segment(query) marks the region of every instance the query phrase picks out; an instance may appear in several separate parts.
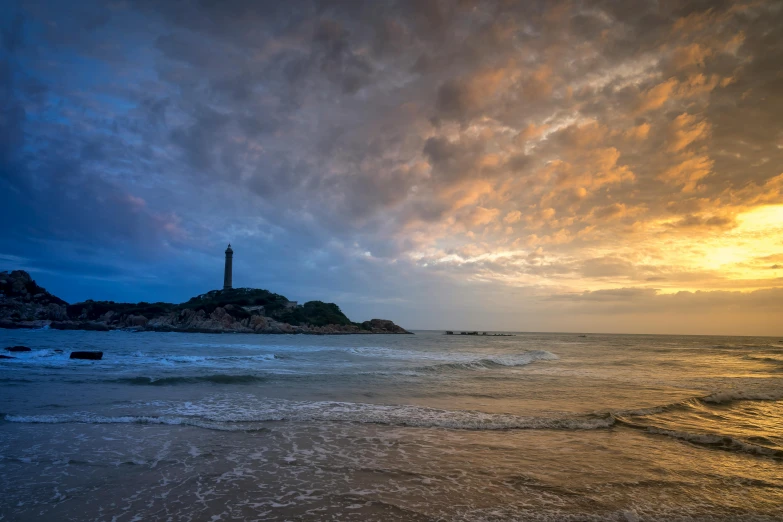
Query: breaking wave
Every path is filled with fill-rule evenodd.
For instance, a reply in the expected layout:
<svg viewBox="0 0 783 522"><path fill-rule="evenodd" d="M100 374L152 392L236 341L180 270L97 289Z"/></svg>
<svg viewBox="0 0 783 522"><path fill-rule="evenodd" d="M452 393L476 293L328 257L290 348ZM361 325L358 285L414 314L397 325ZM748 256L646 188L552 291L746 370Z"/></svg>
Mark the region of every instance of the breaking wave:
<svg viewBox="0 0 783 522"><path fill-rule="evenodd" d="M611 413L618 425L640 430L653 435L662 435L703 447L750 454L778 459L783 459L783 440L772 432L766 436L756 428L747 425L748 406L754 410L760 406L748 403L778 402L783 398L783 390L756 391L736 389L716 392L706 396L692 398L671 404L644 409ZM759 418L759 413L754 411L751 415Z"/></svg>
<svg viewBox="0 0 783 522"><path fill-rule="evenodd" d="M163 410L162 415L146 416L121 416L113 417L81 413L54 415L5 415L7 422L56 424L65 423L111 424L116 423L189 425L213 429L233 429L244 430L261 428L258 424L277 421L302 422L346 422L422 428L441 428L461 430L502 430L525 429L589 430L608 428L616 422L610 415L593 416L539 418L461 410L445 410L413 406L399 406L336 402L301 402L282 400L269 400L255 405L251 408L230 407L220 402L201 404L190 403Z"/></svg>
<svg viewBox="0 0 783 522"><path fill-rule="evenodd" d="M466 354L453 354L448 357L426 359L435 363L411 368L407 367L392 370L361 372L355 372L350 375L394 375L399 374L410 375L440 373L456 371L497 369L507 367L522 367L538 361L557 360L558 356L550 352L538 350L533 350L521 354L480 358ZM137 385L168 386L188 384L208 383L224 385L262 383L273 381L305 379L312 380L322 379L326 375L332 377L333 373L326 374L293 372L289 373L267 373L262 375L225 373L201 375L164 376L160 377L140 376L111 379L103 382ZM286 356L269 354L260 356L225 356L217 358L206 356L169 356L165 359L178 363L197 362L214 359L244 361L257 358L268 360L286 359ZM224 367L229 372L237 367Z"/></svg>
<svg viewBox="0 0 783 522"><path fill-rule="evenodd" d="M49 424L72 423L103 424L143 424L180 425L227 431L255 431L268 428L271 422L344 423L374 424L401 427L481 431L486 430L601 430L619 426L638 430L651 435L668 437L702 447L783 460L783 445L773 431L766 437L751 430L745 435L736 428L741 425L741 416L732 419L733 411L740 415L745 405L737 409L721 407L720 416L716 415L717 404L724 405L732 401L779 400L780 395L745 392L734 390L646 409L569 416L529 417L500 413L489 413L471 410L448 410L410 405L391 405L345 402L317 401L298 401L252 397L218 396L196 402L164 402L149 403L155 409L148 414L111 416L81 412L66 414L36 415L6 414L3 419L8 422ZM137 379L138 384L166 384L225 380L255 382L260 378L254 376L207 376L199 378L173 378L156 381ZM720 422L710 422L719 416Z"/></svg>
<svg viewBox="0 0 783 522"><path fill-rule="evenodd" d="M266 382L268 379L262 376L248 375L211 374L213 375L193 376L163 377L159 378L149 377L140 377L122 378L110 380L109 382L134 385L171 386L169 385L206 383L219 384L248 384Z"/></svg>
<svg viewBox="0 0 783 522"><path fill-rule="evenodd" d="M613 412L617 416L645 416L669 411L690 409L696 407L708 407L716 405L728 405L732 403L746 401L778 401L783 400L783 389L775 390L750 390L735 389L718 391L704 396L692 397L684 400L668 404L646 408Z"/></svg>
<svg viewBox="0 0 783 522"><path fill-rule="evenodd" d="M751 443L732 436L708 433L693 433L647 425L637 424L625 418L619 417L615 417L616 423L632 428L642 430L650 434L663 435L688 442L696 445L714 449L746 453L778 459L783 459L783 450Z"/></svg>
<svg viewBox="0 0 783 522"><path fill-rule="evenodd" d="M359 347L347 349L347 352L353 355L386 359L393 359L403 361L414 361L424 363L414 369L425 370L452 369L476 369L498 367L513 367L524 366L539 361L556 360L560 358L555 354L544 350L529 350L518 354L500 355L486 355L482 356L475 353L445 352L429 352L397 350L375 347Z"/></svg>
<svg viewBox="0 0 783 522"><path fill-rule="evenodd" d="M716 392L705 397L699 398L700 401L713 404L726 404L737 401L777 401L783 399L783 389L775 390L754 391L737 389L731 390Z"/></svg>
<svg viewBox="0 0 783 522"><path fill-rule="evenodd" d="M65 424L70 423L93 424L124 424L190 426L221 431L259 431L265 429L260 427L250 428L240 425L211 422L193 418L181 417L151 416L120 416L114 417L78 413L67 415L32 415L28 416L18 415L5 415L5 421L16 423L43 424Z"/></svg>
<svg viewBox="0 0 783 522"><path fill-rule="evenodd" d="M538 361L557 360L559 356L547 351L533 350L518 355L504 356L498 356L454 362L445 362L441 364L437 364L417 367L413 371L436 372L454 370L474 370L489 369L507 367L522 367Z"/></svg>

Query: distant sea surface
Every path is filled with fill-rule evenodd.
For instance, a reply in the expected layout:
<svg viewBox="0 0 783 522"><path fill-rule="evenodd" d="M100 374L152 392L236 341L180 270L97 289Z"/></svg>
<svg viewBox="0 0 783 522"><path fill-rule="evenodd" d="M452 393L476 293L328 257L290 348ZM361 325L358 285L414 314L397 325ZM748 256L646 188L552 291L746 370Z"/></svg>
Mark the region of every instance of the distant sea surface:
<svg viewBox="0 0 783 522"><path fill-rule="evenodd" d="M4 353L18 358L0 361L0 521L271 520L689 520L783 520L783 342L776 338L523 333L512 337L448 336L436 331L407 335L308 336L0 330L0 346L29 345L31 353ZM103 350L103 361L68 360L72 350Z"/></svg>

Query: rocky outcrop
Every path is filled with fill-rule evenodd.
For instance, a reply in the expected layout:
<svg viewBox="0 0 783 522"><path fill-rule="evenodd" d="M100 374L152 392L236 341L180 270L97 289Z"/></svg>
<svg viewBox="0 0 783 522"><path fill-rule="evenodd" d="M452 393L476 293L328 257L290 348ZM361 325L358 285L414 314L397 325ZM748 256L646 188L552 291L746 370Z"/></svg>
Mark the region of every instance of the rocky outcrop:
<svg viewBox="0 0 783 522"><path fill-rule="evenodd" d="M389 320L379 319L373 319L362 323L362 328L368 330L372 333L379 333L404 334L409 333L401 327Z"/></svg>
<svg viewBox="0 0 783 522"><path fill-rule="evenodd" d="M0 273L0 327L14 327L6 325L16 324L23 328L30 327L37 327L38 322L45 321L59 321L68 319L66 308L67 303L46 291L35 283L27 272L19 270L10 272L4 271Z"/></svg>
<svg viewBox="0 0 783 522"><path fill-rule="evenodd" d="M279 334L309 334L324 335L347 334L394 334L409 333L391 321L378 319L374 319L361 324L312 326L308 324L304 325L292 325L258 314L242 318L231 314L238 308L231 305L224 307L218 307L212 313L208 314L203 310L196 311L189 309L171 313L152 319L145 325L144 330L212 333L230 332L239 333Z"/></svg>
<svg viewBox="0 0 783 522"><path fill-rule="evenodd" d="M19 345L17 346L6 347L6 351L11 352L30 352L31 348L24 346Z"/></svg>
<svg viewBox="0 0 783 522"><path fill-rule="evenodd" d="M0 328L49 328L61 330L87 330L104 331L120 329L140 331L222 333L293 334L335 335L342 334L403 334L410 333L389 320L375 319L358 324L350 321L335 304L312 301L300 305L281 296L265 290L244 288L209 292L179 305L167 303L115 303L111 301L87 301L71 305L40 288L25 271L0 272Z"/></svg>
<svg viewBox="0 0 783 522"><path fill-rule="evenodd" d="M70 353L70 359L95 360L101 360L104 352L96 351L76 351Z"/></svg>

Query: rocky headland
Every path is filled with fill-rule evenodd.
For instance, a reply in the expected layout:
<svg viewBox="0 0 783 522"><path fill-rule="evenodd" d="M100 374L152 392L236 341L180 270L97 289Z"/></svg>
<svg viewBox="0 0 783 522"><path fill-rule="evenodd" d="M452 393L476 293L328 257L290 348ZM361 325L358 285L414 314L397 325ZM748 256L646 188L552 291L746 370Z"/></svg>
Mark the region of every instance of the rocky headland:
<svg viewBox="0 0 783 522"><path fill-rule="evenodd" d="M0 328L48 328L64 330L121 330L169 332L291 334L406 334L411 333L389 320L374 319L360 323L351 322L334 303L310 301L300 305L280 295L261 289L241 288L226 290L215 290L195 297L183 303L118 303L111 301L87 301L71 304L51 294L37 284L26 271L16 270L9 272L0 272Z"/></svg>

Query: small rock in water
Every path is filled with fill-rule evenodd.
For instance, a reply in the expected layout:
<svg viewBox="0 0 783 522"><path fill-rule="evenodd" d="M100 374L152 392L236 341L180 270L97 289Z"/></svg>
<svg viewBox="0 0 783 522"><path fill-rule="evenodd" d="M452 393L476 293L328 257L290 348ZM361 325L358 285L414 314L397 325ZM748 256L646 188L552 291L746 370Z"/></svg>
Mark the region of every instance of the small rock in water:
<svg viewBox="0 0 783 522"><path fill-rule="evenodd" d="M63 353L63 350L61 349L55 349L54 352L57 353Z"/></svg>
<svg viewBox="0 0 783 522"><path fill-rule="evenodd" d="M15 359L15 357L3 355L0 355L0 359Z"/></svg>
<svg viewBox="0 0 783 522"><path fill-rule="evenodd" d="M13 347L8 347L7 346L6 351L13 352L29 352L32 350L28 347L24 346L11 346Z"/></svg>
<svg viewBox="0 0 783 522"><path fill-rule="evenodd" d="M103 352L80 351L76 351L70 353L70 359L76 359L97 360L102 360Z"/></svg>

